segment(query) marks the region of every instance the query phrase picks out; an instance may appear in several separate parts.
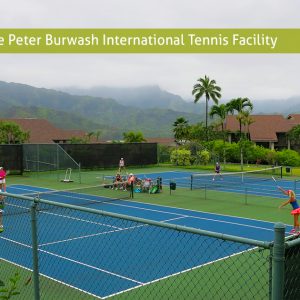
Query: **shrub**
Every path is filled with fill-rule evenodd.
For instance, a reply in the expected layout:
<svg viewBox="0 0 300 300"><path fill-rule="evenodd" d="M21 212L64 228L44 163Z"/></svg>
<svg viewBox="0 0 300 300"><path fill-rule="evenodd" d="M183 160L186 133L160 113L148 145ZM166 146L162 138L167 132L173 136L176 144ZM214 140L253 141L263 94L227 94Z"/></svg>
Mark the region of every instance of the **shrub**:
<svg viewBox="0 0 300 300"><path fill-rule="evenodd" d="M204 164L205 165L209 162L210 158L210 152L207 150L202 150L198 152L197 153L200 159L200 162Z"/></svg>
<svg viewBox="0 0 300 300"><path fill-rule="evenodd" d="M299 153L293 150L283 150L279 152L278 151L277 156L278 163L279 165L292 166L299 166L300 164L300 157Z"/></svg>
<svg viewBox="0 0 300 300"><path fill-rule="evenodd" d="M171 162L176 165L181 166L187 166L191 165L191 152L190 150L180 149L176 149L178 150L173 150L171 153Z"/></svg>

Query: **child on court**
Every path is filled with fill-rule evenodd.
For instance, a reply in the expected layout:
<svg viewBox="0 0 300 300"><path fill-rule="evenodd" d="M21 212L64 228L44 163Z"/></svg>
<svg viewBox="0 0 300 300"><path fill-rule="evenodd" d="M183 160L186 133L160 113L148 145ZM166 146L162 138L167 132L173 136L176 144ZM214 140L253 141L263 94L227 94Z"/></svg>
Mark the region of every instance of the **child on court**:
<svg viewBox="0 0 300 300"><path fill-rule="evenodd" d="M300 212L300 208L298 202L297 203L295 192L292 190L285 190L279 186L276 187L281 191L281 192L289 197L289 199L281 204L279 207L280 209L288 204L291 204L292 208L291 215L295 216L294 217L294 227L291 231L290 233L295 233L300 234L299 219Z"/></svg>

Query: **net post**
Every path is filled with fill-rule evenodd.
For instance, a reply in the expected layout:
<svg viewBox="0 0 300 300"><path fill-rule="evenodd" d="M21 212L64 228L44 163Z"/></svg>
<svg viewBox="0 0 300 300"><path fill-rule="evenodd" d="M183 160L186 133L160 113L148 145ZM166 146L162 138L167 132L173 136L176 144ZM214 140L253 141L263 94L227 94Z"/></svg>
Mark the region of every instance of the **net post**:
<svg viewBox="0 0 300 300"><path fill-rule="evenodd" d="M131 182L130 187L130 198L133 199L134 197L134 192L133 194L134 190L134 186L133 182Z"/></svg>
<svg viewBox="0 0 300 300"><path fill-rule="evenodd" d="M272 289L271 300L279 300L283 299L284 291L284 280L285 258L285 225L282 223L276 223L274 227L274 243L272 257Z"/></svg>
<svg viewBox="0 0 300 300"><path fill-rule="evenodd" d="M191 175L191 183L190 188L192 191L193 187L193 175Z"/></svg>
<svg viewBox="0 0 300 300"><path fill-rule="evenodd" d="M34 199L34 201L31 206L31 225L32 241L32 245L33 265L33 272L34 292L34 298L35 300L39 300L40 298L39 276L39 272L38 253L38 247L37 226L37 217L36 212L39 201L39 195L38 197Z"/></svg>
<svg viewBox="0 0 300 300"><path fill-rule="evenodd" d="M280 178L284 177L283 176L283 167L281 165L280 170Z"/></svg>

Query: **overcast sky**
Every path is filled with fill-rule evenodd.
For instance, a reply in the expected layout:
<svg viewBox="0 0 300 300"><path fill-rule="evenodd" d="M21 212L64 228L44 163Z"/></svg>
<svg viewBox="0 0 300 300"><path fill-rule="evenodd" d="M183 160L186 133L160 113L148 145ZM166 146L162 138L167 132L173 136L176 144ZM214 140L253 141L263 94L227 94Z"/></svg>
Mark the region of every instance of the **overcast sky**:
<svg viewBox="0 0 300 300"><path fill-rule="evenodd" d="M39 87L49 88L70 86L89 87L98 85L113 86L123 86L158 85L162 88L185 98L190 98L193 85L199 77L206 75L216 80L222 91L223 99L229 99L235 97L247 97L252 100L265 99L277 99L300 95L299 82L300 54L149 54L51 54L0 54L0 80L5 81L23 83ZM212 0L208 1L196 0L79 0L2 0L1 4L0 17L0 28L300 28L300 0L295 0Z"/></svg>

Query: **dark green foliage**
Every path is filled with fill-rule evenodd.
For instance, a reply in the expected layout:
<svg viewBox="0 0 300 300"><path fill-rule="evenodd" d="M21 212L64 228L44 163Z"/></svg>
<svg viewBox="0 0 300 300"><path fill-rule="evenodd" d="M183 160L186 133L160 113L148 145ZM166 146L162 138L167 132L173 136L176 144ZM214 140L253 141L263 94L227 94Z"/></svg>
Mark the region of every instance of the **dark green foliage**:
<svg viewBox="0 0 300 300"><path fill-rule="evenodd" d="M12 297L20 294L20 291L19 293L18 289L17 285L20 280L20 276L19 273L15 273L13 277L9 278L9 281L6 285L1 279L0 282L0 299L8 299L12 298Z"/></svg>
<svg viewBox="0 0 300 300"><path fill-rule="evenodd" d="M13 122L10 122L0 121L0 143L3 144L20 144L24 143L29 140L30 133L28 132L22 131L22 130L19 125Z"/></svg>

